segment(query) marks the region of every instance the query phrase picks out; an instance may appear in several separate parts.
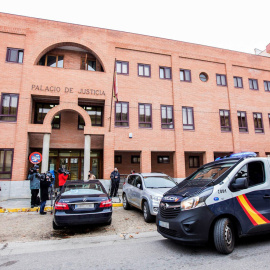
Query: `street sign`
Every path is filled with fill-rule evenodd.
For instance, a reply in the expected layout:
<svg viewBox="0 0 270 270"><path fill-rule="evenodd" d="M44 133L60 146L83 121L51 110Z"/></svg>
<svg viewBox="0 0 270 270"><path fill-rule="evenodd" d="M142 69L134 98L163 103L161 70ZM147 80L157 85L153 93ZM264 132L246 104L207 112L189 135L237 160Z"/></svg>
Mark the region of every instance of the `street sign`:
<svg viewBox="0 0 270 270"><path fill-rule="evenodd" d="M29 161L33 164L39 164L42 160L42 155L38 152L34 152L32 153L31 153L29 157Z"/></svg>

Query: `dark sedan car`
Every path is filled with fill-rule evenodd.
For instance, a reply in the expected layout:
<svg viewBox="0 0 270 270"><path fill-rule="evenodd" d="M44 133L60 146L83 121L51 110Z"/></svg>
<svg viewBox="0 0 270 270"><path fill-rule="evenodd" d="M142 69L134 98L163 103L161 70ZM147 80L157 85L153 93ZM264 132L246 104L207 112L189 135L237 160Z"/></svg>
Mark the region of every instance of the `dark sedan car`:
<svg viewBox="0 0 270 270"><path fill-rule="evenodd" d="M81 181L67 181L63 187L62 186L61 192L57 197L54 206L53 229L59 229L65 226L88 224L104 223L110 226L112 218L112 203L106 191L100 181L96 180L85 181Z"/></svg>

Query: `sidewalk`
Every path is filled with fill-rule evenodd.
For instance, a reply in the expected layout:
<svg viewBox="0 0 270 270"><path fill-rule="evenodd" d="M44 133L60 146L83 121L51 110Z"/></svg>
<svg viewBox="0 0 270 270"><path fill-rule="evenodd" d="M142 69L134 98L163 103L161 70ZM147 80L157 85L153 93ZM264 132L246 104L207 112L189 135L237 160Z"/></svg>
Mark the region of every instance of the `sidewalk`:
<svg viewBox="0 0 270 270"><path fill-rule="evenodd" d="M39 207L30 208L30 198L28 199L11 199L3 201L0 201L0 213L15 212L35 212L39 210ZM112 198L113 206L114 207L119 207L123 205L122 202L122 190L120 191L119 189L119 197L116 197ZM47 200L45 211L51 211L51 200Z"/></svg>

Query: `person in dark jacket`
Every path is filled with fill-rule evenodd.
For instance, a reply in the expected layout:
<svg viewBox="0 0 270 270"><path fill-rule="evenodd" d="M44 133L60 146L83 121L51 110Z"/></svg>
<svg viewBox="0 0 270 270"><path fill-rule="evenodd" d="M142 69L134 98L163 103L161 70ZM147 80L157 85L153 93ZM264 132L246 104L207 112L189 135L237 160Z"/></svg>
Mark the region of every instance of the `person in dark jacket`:
<svg viewBox="0 0 270 270"><path fill-rule="evenodd" d="M113 172L112 172L110 176L111 180L111 192L110 197L116 197L116 194L117 196L120 180L120 175L117 168L115 168Z"/></svg>
<svg viewBox="0 0 270 270"><path fill-rule="evenodd" d="M31 208L32 208L39 205L38 196L39 191L40 187L39 170L39 165L34 165L34 167L29 170L28 178L30 181L31 199Z"/></svg>
<svg viewBox="0 0 270 270"><path fill-rule="evenodd" d="M40 215L44 215L47 214L44 210L46 203L46 202L49 198L48 191L48 189L51 184L50 178L46 174L42 174L41 178L40 179L40 190L41 198L40 211Z"/></svg>

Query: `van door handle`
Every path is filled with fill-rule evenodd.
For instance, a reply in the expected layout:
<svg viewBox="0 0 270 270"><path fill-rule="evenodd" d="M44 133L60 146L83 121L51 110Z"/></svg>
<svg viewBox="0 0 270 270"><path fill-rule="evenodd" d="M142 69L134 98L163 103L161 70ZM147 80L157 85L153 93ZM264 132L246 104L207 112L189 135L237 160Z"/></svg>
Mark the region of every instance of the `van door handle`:
<svg viewBox="0 0 270 270"><path fill-rule="evenodd" d="M266 199L270 199L270 195L264 195L263 198Z"/></svg>

